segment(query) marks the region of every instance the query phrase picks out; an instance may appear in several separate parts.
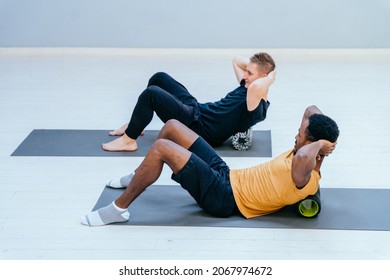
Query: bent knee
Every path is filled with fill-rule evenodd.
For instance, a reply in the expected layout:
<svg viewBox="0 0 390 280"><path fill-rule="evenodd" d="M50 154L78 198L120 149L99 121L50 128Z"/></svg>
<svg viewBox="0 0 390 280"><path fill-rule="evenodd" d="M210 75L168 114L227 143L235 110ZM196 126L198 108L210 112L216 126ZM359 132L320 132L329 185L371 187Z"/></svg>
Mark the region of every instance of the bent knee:
<svg viewBox="0 0 390 280"><path fill-rule="evenodd" d="M171 119L167 121L165 125L166 126L172 129L177 129L182 126L184 125L179 121L175 119Z"/></svg>
<svg viewBox="0 0 390 280"><path fill-rule="evenodd" d="M146 95L150 96L151 95L155 95L155 94L160 92L161 88L159 86L155 85L148 85L148 87L143 91L141 95Z"/></svg>
<svg viewBox="0 0 390 280"><path fill-rule="evenodd" d="M160 132L160 138L174 140L172 139L176 139L177 136L182 134L185 130L186 128L184 124L183 124L179 121L175 119L169 119L164 125Z"/></svg>
<svg viewBox="0 0 390 280"><path fill-rule="evenodd" d="M160 82L158 81L164 80L168 77L170 76L167 73L163 72L158 72L154 74L149 80L148 86L152 85L157 84Z"/></svg>
<svg viewBox="0 0 390 280"><path fill-rule="evenodd" d="M179 121L175 119L169 119L165 124L162 130L162 132L165 136L170 135L174 135L178 133L180 133L180 131L183 131L183 127L185 127L186 126Z"/></svg>
<svg viewBox="0 0 390 280"><path fill-rule="evenodd" d="M153 144L151 147L152 150L161 154L163 154L170 153L171 149L168 147L170 147L172 143L173 142L167 139L157 139Z"/></svg>
<svg viewBox="0 0 390 280"><path fill-rule="evenodd" d="M161 100L163 93L162 95L162 90L159 86L155 85L150 85L140 94L139 99L143 102L154 103L160 101L160 98Z"/></svg>

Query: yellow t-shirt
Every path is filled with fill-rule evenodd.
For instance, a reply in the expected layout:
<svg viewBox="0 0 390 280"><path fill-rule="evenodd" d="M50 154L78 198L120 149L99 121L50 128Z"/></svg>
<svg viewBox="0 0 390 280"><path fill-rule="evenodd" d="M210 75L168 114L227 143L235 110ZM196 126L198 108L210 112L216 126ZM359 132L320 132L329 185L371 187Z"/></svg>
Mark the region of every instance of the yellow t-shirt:
<svg viewBox="0 0 390 280"><path fill-rule="evenodd" d="M250 168L234 170L230 170L230 180L235 200L240 212L247 218L265 215L279 210L285 206L293 204L308 196L316 193L319 185L319 181L321 177L318 172L312 171L310 180L302 189L298 189L294 183L291 174L291 170L293 154L293 150L289 150L270 161Z"/></svg>

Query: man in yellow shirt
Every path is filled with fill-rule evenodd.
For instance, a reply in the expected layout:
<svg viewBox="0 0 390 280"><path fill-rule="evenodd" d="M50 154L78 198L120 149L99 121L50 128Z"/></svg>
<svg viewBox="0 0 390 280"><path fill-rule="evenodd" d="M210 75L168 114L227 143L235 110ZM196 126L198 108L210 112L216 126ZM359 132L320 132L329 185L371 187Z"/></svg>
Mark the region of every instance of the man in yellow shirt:
<svg viewBox="0 0 390 280"><path fill-rule="evenodd" d="M270 161L250 168L230 170L226 163L219 157L211 146L194 132L176 120L170 120L164 126L143 161L130 178L130 182L121 196L110 204L86 215L81 218L82 225L97 226L128 221L130 215L127 208L147 187L151 185L159 178L164 164L168 165L173 172L172 179L179 183L196 201L200 207L210 214L219 217L226 217L239 212L246 218L250 218L267 214L277 211L287 205L293 204L306 197L317 192L320 178L320 168L325 157L331 154L336 147L339 130L337 124L330 118L326 116L315 106L310 106L305 110L300 127L296 136L294 148L276 157ZM109 186L123 186L113 183Z"/></svg>

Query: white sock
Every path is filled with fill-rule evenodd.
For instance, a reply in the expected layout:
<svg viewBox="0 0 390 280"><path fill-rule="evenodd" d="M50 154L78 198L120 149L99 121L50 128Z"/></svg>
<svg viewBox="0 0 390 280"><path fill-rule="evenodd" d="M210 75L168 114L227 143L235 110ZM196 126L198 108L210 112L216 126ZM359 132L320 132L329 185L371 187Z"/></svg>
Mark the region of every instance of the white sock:
<svg viewBox="0 0 390 280"><path fill-rule="evenodd" d="M111 204L89 213L81 218L81 224L89 226L100 226L118 222L125 222L129 220L130 215L127 209L119 208L113 201Z"/></svg>
<svg viewBox="0 0 390 280"><path fill-rule="evenodd" d="M106 184L106 186L113 188L127 188L131 180L135 173L135 172L130 173L132 174L126 175L118 179L113 179L109 180Z"/></svg>

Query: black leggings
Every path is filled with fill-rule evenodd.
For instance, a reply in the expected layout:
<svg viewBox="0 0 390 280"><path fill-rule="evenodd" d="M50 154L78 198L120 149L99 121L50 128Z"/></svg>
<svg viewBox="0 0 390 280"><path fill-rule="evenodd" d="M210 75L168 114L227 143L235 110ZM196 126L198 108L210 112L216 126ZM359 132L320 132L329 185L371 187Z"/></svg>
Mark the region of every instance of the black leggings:
<svg viewBox="0 0 390 280"><path fill-rule="evenodd" d="M153 117L153 113L156 112L157 116L165 123L170 119L175 119L187 126L190 126L197 118L197 101L188 91L184 86L165 73L160 72L153 75L150 79L147 88L143 91L139 97L128 126L125 132L130 138L135 139L139 136L144 129L151 121Z"/></svg>

